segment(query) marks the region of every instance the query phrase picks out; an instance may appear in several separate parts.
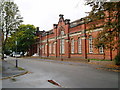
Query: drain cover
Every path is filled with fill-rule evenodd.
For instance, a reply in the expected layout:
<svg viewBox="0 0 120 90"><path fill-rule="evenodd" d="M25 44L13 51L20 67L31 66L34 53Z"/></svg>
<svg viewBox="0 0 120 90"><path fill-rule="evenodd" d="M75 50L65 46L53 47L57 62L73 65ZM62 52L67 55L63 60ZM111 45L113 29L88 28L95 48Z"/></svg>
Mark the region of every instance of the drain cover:
<svg viewBox="0 0 120 90"><path fill-rule="evenodd" d="M48 82L52 83L54 85L61 87L61 85L60 85L56 82L52 80L48 80Z"/></svg>

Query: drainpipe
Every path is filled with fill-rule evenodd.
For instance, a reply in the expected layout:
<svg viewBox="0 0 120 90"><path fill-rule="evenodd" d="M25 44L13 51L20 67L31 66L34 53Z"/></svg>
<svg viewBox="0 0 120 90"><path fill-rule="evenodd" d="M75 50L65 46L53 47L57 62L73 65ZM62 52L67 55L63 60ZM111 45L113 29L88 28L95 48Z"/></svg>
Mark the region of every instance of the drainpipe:
<svg viewBox="0 0 120 90"><path fill-rule="evenodd" d="M53 24L54 28L56 31L55 30L56 36L55 34L56 38L55 44L56 42L56 44L54 48L55 48L55 51L56 55L55 55L57 58L57 24ZM53 43L53 45L54 45L54 44Z"/></svg>
<svg viewBox="0 0 120 90"><path fill-rule="evenodd" d="M41 33L40 40L40 47L41 45L40 50L40 55L42 58L42 35Z"/></svg>
<svg viewBox="0 0 120 90"><path fill-rule="evenodd" d="M84 31L85 43L85 49L84 47L85 51L85 59L87 59L87 45L86 41L87 43L86 38L86 24L85 19L83 19L84 21Z"/></svg>

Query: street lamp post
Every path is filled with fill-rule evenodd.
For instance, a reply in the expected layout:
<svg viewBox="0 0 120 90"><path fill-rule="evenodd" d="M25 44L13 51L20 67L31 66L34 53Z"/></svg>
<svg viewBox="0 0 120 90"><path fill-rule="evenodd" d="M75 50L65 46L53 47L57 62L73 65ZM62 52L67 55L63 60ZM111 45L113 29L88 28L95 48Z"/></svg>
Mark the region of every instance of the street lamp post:
<svg viewBox="0 0 120 90"><path fill-rule="evenodd" d="M18 67L18 63L17 56L16 57L16 67ZM17 39L16 41L16 55L17 53Z"/></svg>

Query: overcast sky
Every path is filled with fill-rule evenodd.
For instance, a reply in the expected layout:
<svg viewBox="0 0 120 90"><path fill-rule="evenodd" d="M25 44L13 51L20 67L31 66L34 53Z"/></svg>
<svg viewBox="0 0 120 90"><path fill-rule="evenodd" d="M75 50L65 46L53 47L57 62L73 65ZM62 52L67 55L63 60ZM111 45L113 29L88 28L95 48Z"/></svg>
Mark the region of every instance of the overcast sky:
<svg viewBox="0 0 120 90"><path fill-rule="evenodd" d="M24 21L23 24L32 24L36 26L36 27L40 27L40 30L45 30L47 31L53 28L53 24L57 24L59 19L59 14L63 14L65 19L71 19L69 20L74 21L83 17L87 15L84 13L90 11L90 7L89 6L85 6L84 3L85 3L84 0L14 0L14 2L18 5L20 12L21 16L22 16Z"/></svg>

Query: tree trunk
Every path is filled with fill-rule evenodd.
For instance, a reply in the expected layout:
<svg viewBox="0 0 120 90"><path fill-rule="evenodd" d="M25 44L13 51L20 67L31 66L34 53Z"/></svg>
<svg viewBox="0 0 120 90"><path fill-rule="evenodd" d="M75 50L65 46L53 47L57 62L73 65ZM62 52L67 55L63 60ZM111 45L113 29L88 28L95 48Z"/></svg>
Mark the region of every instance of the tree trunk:
<svg viewBox="0 0 120 90"><path fill-rule="evenodd" d="M4 60L4 51L5 47L4 40L4 35L2 31L2 58L0 59Z"/></svg>

